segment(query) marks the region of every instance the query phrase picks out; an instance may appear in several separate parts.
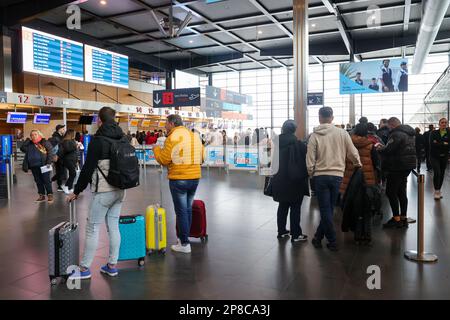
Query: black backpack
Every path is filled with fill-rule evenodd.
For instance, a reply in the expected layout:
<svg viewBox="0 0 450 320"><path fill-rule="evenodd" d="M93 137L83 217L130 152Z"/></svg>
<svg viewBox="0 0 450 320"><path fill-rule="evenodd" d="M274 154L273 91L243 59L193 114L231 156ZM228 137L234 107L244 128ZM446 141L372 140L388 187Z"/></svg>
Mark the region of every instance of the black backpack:
<svg viewBox="0 0 450 320"><path fill-rule="evenodd" d="M108 176L106 176L98 166L98 169L110 185L122 189L127 189L139 186L139 166L134 147L129 142L126 136L119 140L115 140L104 136L97 136L111 143L110 144L110 166Z"/></svg>

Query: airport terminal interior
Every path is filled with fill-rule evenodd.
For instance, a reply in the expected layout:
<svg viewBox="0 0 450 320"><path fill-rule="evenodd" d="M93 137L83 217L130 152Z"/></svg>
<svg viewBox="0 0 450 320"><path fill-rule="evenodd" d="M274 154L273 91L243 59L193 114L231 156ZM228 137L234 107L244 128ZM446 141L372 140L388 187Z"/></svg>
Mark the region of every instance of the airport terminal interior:
<svg viewBox="0 0 450 320"><path fill-rule="evenodd" d="M0 300L102 300L121 299L144 300L269 300L326 299L337 300L450 299L450 215L450 174L448 170L450 129L447 120L450 116L450 0L73 0L2 0L0 4ZM377 211L367 219L371 234L371 244L356 243L354 231L342 232L346 217L339 204L351 200L342 193L336 202L333 215L337 252L324 241L319 249L312 241L323 214L322 196L308 176L308 195L302 199L300 224L306 241L294 241L294 236L278 237L277 218L278 203L265 194L272 179L277 142L287 132L285 121L290 119L297 139L309 145L319 135L314 129L323 124L325 106L333 108L332 128L353 137L365 127L365 136L380 141L371 143L371 154L380 154L380 168L373 186L380 198ZM39 149L41 141L34 142L38 150L55 160L49 173L41 169L24 171L22 167L33 159L26 140L36 134L51 142L57 131L72 132L76 147L76 181L84 171L90 144L103 124L98 112L105 107L115 110L115 121L133 145L139 173L139 186L126 189L120 216L134 216L132 223L120 221L121 241L117 277L100 272L111 252L106 224L102 224L90 278L81 280L81 287L73 289L65 274L53 271L64 264L64 241L53 241L55 226L68 221L70 213L67 197L75 191L66 186L70 178L59 150L64 144ZM168 148L173 117L202 141L205 158L199 166L202 175L194 198L205 203L206 231L199 237L190 237L190 253L176 252L172 246L177 243L177 218L168 177L176 164L167 167L159 163L159 150ZM415 168L409 167L406 187L408 223L398 222L398 227L385 227L388 221L395 223L386 187L392 174L382 155L396 136L395 121L413 131ZM75 258L77 266L84 252L89 211L96 199L88 186L73 203L78 238ZM138 227L136 216L146 217L141 231L144 243L127 241L125 230ZM39 193L35 180L59 176L51 184L52 192ZM164 208L166 217L155 215L156 227L149 227L148 206ZM442 140L440 164L433 160L432 137ZM144 256L120 260L128 242ZM156 237L156 250L147 244ZM162 236L168 239L159 253ZM339 146L330 146L339 158ZM442 177L443 183L438 190L436 180ZM393 152L407 148L399 143ZM293 230L288 216L287 229Z"/></svg>

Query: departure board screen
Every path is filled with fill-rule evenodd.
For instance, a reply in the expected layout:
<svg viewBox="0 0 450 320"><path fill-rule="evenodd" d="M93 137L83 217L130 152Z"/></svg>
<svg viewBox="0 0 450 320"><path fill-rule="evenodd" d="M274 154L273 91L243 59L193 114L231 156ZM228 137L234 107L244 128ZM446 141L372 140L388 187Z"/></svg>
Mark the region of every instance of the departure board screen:
<svg viewBox="0 0 450 320"><path fill-rule="evenodd" d="M120 87L124 88L128 88L128 58L127 56L87 45L85 45L85 80L89 82Z"/></svg>
<svg viewBox="0 0 450 320"><path fill-rule="evenodd" d="M83 81L84 77L83 50L83 44L78 42L63 38L39 31L24 27L22 27L23 71L48 75Z"/></svg>

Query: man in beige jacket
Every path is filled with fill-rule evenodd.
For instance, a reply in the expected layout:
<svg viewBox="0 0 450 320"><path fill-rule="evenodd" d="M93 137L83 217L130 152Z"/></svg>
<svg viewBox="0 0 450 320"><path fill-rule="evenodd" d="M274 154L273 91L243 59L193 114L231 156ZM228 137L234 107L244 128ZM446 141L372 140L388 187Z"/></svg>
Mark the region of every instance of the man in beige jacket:
<svg viewBox="0 0 450 320"><path fill-rule="evenodd" d="M308 173L314 180L315 190L319 204L321 219L320 224L312 241L313 245L317 248L322 248L321 240L326 237L328 241L327 247L332 251L337 251L336 234L333 223L333 215L334 207L337 201L340 186L344 175L345 170L346 158L350 159L353 163L355 167L362 167L358 152L353 144L349 134L345 130L335 127L332 123L334 118L332 108L328 107L322 107L319 111L319 119L320 125L316 127L311 135L308 143L307 160L307 165Z"/></svg>

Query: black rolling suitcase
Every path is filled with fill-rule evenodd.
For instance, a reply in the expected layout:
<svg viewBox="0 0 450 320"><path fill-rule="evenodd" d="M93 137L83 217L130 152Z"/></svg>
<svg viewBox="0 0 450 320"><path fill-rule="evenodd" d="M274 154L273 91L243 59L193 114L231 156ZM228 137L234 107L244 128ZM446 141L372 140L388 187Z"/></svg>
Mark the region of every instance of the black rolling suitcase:
<svg viewBox="0 0 450 320"><path fill-rule="evenodd" d="M53 285L57 284L57 278L62 278L65 282L70 275L68 269L71 266L79 266L79 229L78 224L76 221L76 211L75 200L69 203L70 218L69 222L63 222L49 230L49 254L48 258L49 264L49 275L52 286Z"/></svg>

